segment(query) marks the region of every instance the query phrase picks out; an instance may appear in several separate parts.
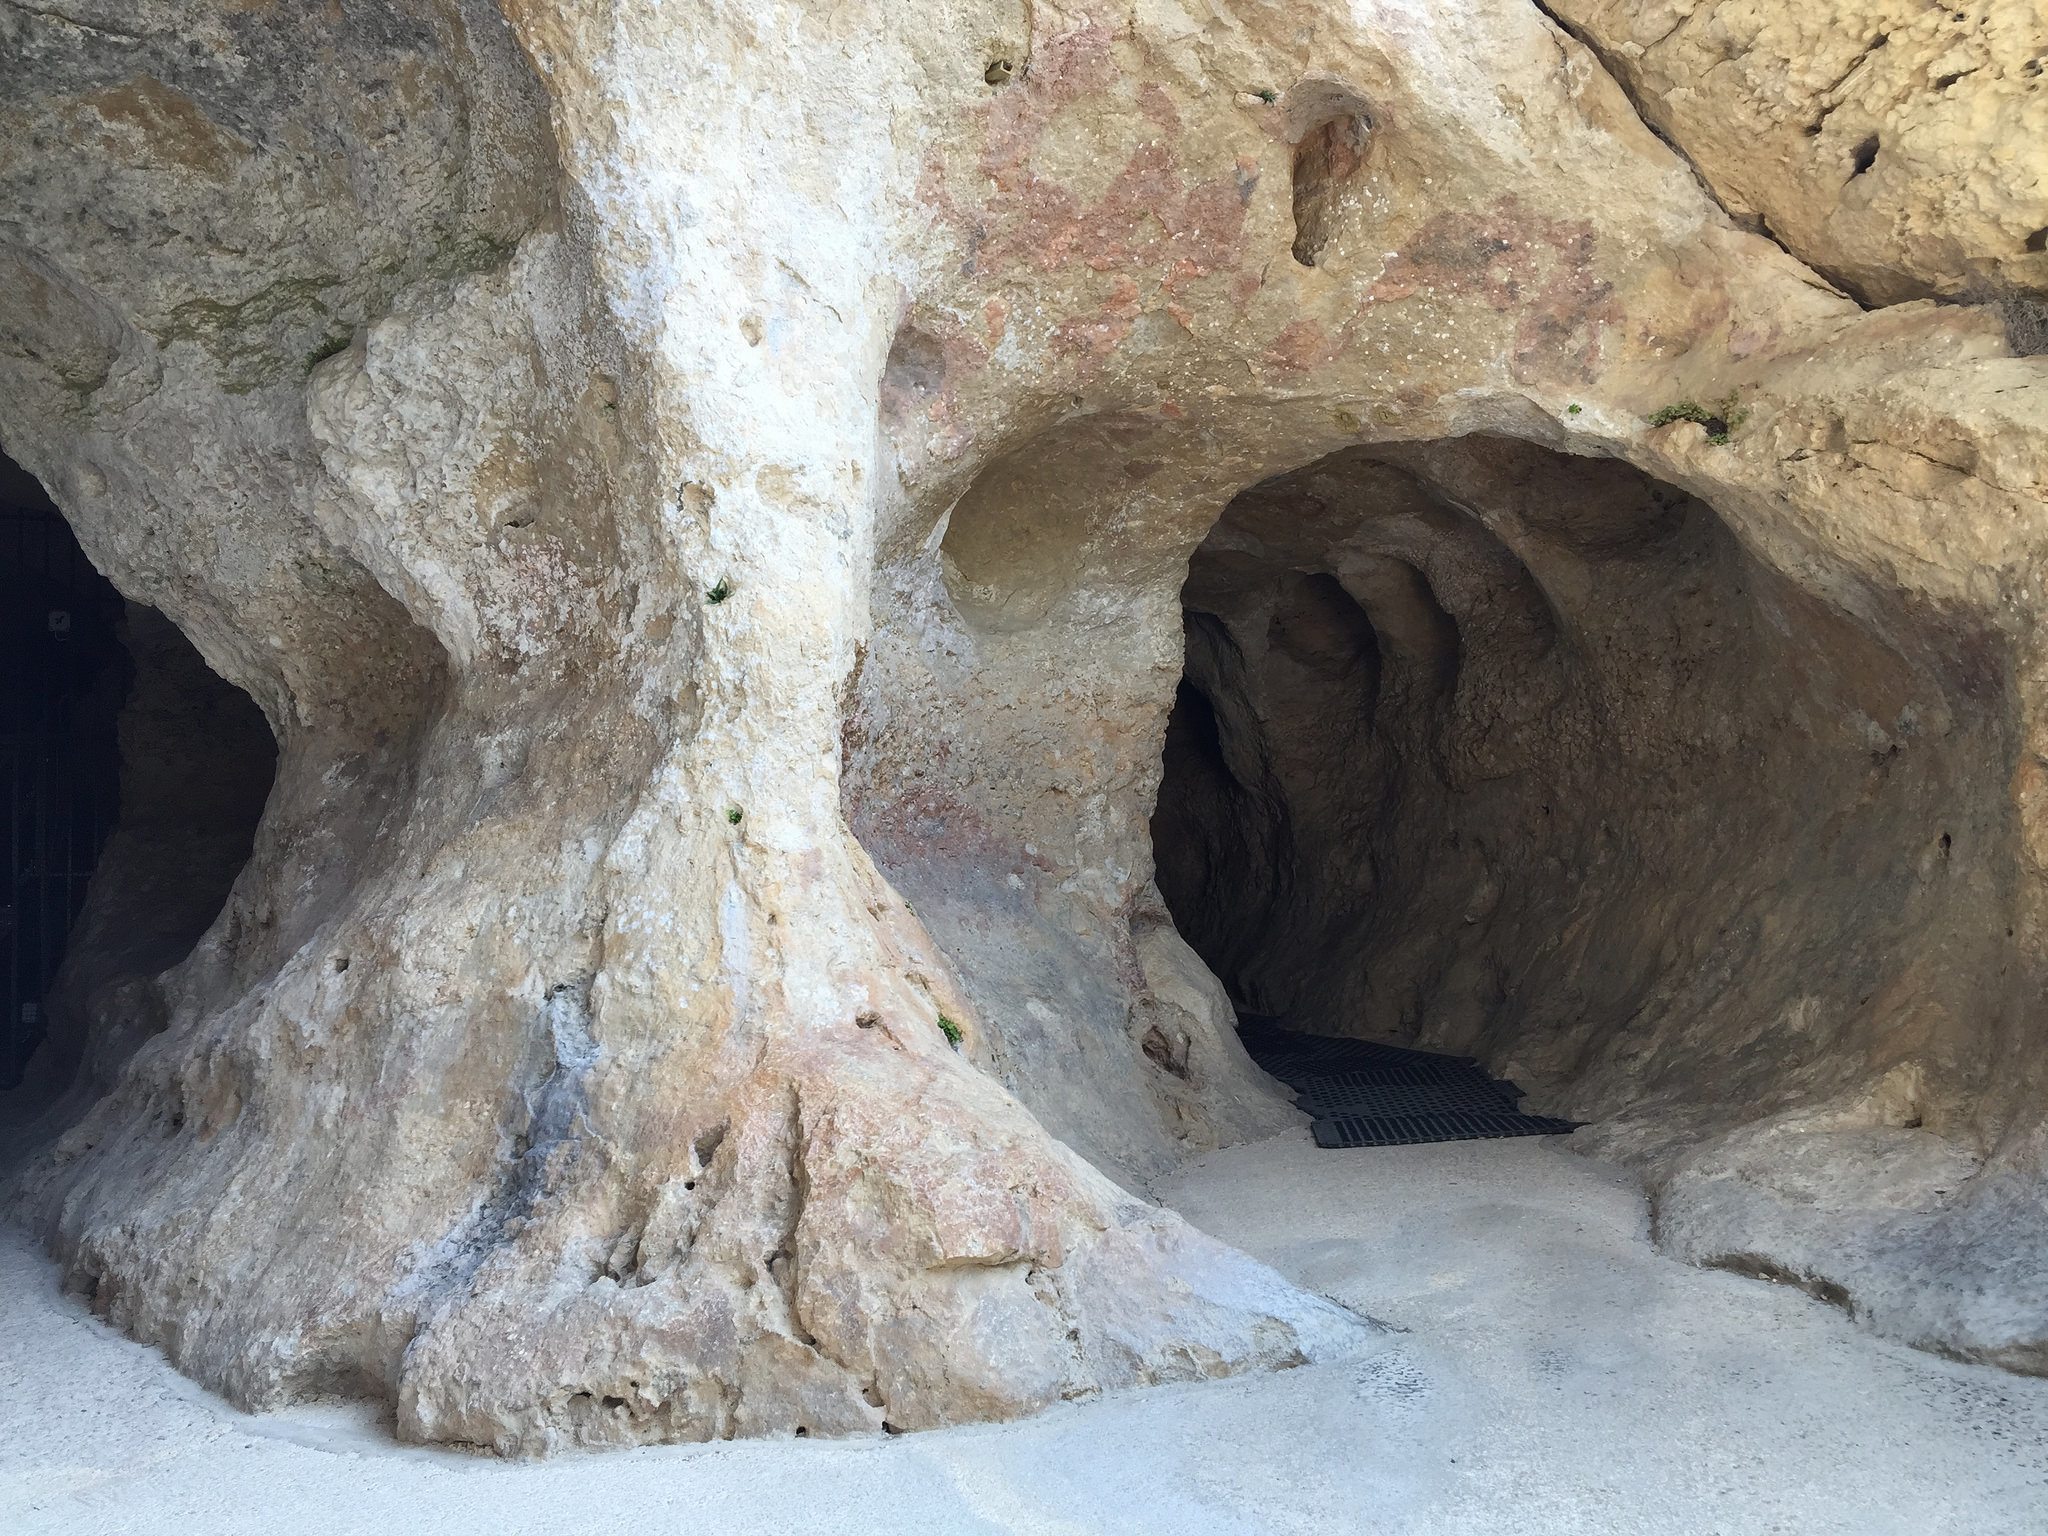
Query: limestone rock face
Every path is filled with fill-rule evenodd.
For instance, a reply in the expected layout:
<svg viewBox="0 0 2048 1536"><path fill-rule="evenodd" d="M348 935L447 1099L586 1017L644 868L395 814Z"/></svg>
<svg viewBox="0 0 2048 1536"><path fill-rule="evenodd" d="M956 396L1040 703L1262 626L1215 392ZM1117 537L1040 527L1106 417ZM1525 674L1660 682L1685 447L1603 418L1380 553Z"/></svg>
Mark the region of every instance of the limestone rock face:
<svg viewBox="0 0 2048 1536"><path fill-rule="evenodd" d="M1680 146L1731 212L1754 222L1837 283L1875 304L1932 296L2048 295L2048 7L2039 0L1975 0L1951 7L1883 0L1820 4L1756 0L1557 0L1551 10L1600 53L1652 125Z"/></svg>
<svg viewBox="0 0 2048 1536"><path fill-rule="evenodd" d="M1347 1349L1368 1327L1138 1198L1179 1157L1299 1122L1237 1044L1233 1004L1316 1028L1474 1049L1601 1130L1688 1217L1673 1241L1704 1262L1815 1230L1757 1122L1805 1114L1799 1188L1856 1230L1873 1323L1950 1351L2025 1364L2048 1330L2042 1237L2012 1215L2045 1190L2048 674L2034 624L2048 570L2048 374L1985 311L1918 303L1870 314L1714 204L1589 51L1528 4L1142 8L1112 20L1046 3L766 11L755 5L353 4L309 21L259 6L166 3L5 16L0 440L49 487L96 563L262 707L279 752L251 860L197 948L154 982L164 1026L12 1188L98 1310L249 1406L340 1390L389 1400L404 1435L519 1450L740 1434L851 1433L1006 1417L1091 1391L1285 1365ZM1709 1180L1761 1196L1684 1204Z"/></svg>

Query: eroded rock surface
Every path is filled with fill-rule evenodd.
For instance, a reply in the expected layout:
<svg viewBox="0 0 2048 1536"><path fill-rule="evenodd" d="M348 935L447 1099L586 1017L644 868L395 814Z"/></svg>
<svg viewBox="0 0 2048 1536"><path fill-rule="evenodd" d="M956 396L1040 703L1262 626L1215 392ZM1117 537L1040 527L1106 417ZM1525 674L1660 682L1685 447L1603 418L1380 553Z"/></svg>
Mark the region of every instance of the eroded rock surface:
<svg viewBox="0 0 2048 1536"><path fill-rule="evenodd" d="M2008 1241L2044 1178L2044 674L2035 631L2048 544L2048 374L1987 311L1919 303L1871 314L1718 207L1588 51L1531 5L1145 9L1113 21L1044 4L848 10L348 4L317 22L195 0L128 13L8 11L0 430L128 597L157 607L265 711L280 755L249 865L194 953L155 982L167 1025L14 1188L96 1308L246 1405L343 1390L391 1400L403 1434L518 1450L735 1434L846 1433L1004 1417L1089 1391L1283 1365L1345 1348L1366 1326L1136 1197L1181 1158L1294 1120L1235 1040L1232 1001L1326 1029L1463 1044L1589 1113L1668 1196L1754 1163L1743 1124L1797 1111L1852 1176L1871 1129L1916 1126L1966 1178L1805 1179L1817 1208L1926 1215L1939 1237L1858 1248L1898 1305L1872 1321L1950 1351L2021 1363L2047 1333L2040 1236ZM1265 733L1269 781L1218 748L1239 787L1285 804L1305 859L1268 854L1269 902L1237 907L1152 846L1185 684ZM1785 1228L1755 1202L1688 1222L1687 1254L1712 1262ZM1727 431L1645 418L1687 400ZM1267 835L1241 810L1193 826Z"/></svg>
<svg viewBox="0 0 2048 1536"><path fill-rule="evenodd" d="M1907 0L1857 0L1822 5L1765 0L1557 0L1551 10L1600 51L1650 122L1680 145L1731 212L1765 229L1829 277L1876 304L1933 296L2021 296L2017 319L2038 352L2048 347L2048 9L2038 0L1981 0L1932 7Z"/></svg>

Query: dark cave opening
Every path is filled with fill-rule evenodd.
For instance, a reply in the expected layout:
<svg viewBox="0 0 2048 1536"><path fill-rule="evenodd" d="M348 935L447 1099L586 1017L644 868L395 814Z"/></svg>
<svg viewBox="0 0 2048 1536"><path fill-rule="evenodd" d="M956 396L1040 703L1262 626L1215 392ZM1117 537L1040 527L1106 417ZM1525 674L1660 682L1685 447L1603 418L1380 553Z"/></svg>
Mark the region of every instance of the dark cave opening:
<svg viewBox="0 0 2048 1536"><path fill-rule="evenodd" d="M2014 881L2004 784L2012 752L2011 716L1994 645L1954 620L1849 596L1849 606L1821 600L1754 556L1710 506L1619 461L1575 458L1514 439L1476 438L1348 450L1239 494L1191 560L1183 595L1186 664L1167 729L1152 832L1158 885L1177 926L1245 1016L1288 1029L1471 1055L1560 1108L1606 1112L1650 1096L1816 1091L1862 1067L1854 1039L1908 971L1948 995L1946 1019L1964 1020L1994 960Z"/></svg>
<svg viewBox="0 0 2048 1536"><path fill-rule="evenodd" d="M123 600L91 565L38 482L10 460L0 458L0 586L5 592L6 633L0 639L0 765L9 798L6 894L0 904L0 934L7 960L4 1020L0 1018L0 1089L13 1089L48 1032L48 996L118 805L117 717L133 671L118 636Z"/></svg>
<svg viewBox="0 0 2048 1536"><path fill-rule="evenodd" d="M68 1089L82 1070L103 1079L164 1019L153 978L186 956L217 915L248 856L274 774L276 747L267 723L249 696L214 673L172 623L153 609L127 601L91 563L40 483L12 460L0 455L0 586L6 593L7 630L0 637L0 767L9 801L6 893L0 909L0 939L7 961L4 1021L0 1019L0 1090L16 1100L9 1109L30 1116Z"/></svg>

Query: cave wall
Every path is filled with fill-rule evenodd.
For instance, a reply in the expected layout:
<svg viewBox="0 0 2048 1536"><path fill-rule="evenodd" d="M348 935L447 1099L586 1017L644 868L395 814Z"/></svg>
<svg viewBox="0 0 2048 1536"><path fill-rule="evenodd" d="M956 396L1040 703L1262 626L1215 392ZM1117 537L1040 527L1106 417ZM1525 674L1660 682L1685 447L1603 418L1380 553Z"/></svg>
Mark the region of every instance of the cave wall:
<svg viewBox="0 0 2048 1536"><path fill-rule="evenodd" d="M280 746L275 787L227 909L163 984L166 1017L105 1098L9 1186L96 1310L246 1406L343 1391L389 1402L403 1435L518 1451L746 1434L861 1433L1012 1416L1109 1388L1282 1365L1353 1348L1361 1326L1140 1198L1149 1171L1293 1118L1231 1039L1227 996L1178 934L1153 882L1149 824L1179 675L1188 562L1238 493L1344 450L1490 435L1635 467L1712 508L1752 560L1926 671L1894 608L1966 613L1996 636L2021 741L2009 780L2016 954L2038 973L2048 866L2037 612L2048 441L2039 363L2014 356L1997 314L1922 304L1869 313L1716 206L1589 52L1527 3L1094 17L1041 2L760 15L758 6L340 5L315 20L192 0L127 15L8 12L0 39L19 151L0 164L0 430L127 597L158 609L263 710ZM1902 1295L2020 1295L2038 1251L1958 1233L1939 1281L1914 1254L1884 1260ZM2026 1086L1981 1168L2019 1201L2042 1189L2041 1094ZM1728 444L1649 412L1733 391L1748 413ZM1733 1142L1683 1123L1643 1132L1667 1164ZM1905 1334L1959 1349L1999 1347L1980 1316ZM2001 1326L2023 1345L2040 1323L2022 1304ZM1761 1186L1696 1163L1700 1187Z"/></svg>
<svg viewBox="0 0 2048 1536"><path fill-rule="evenodd" d="M351 6L305 30L200 4L160 15L164 59L45 17L10 18L7 54L60 174L20 166L5 320L6 433L121 590L160 609L263 708L280 742L277 784L229 907L163 985L166 1018L105 1097L11 1186L97 1311L248 1407L333 1391L386 1399L404 1435L513 1450L748 1434L853 1433L1013 1415L1104 1388L1277 1365L1350 1347L1362 1325L1127 1193L1055 1141L992 1078L972 1001L838 818L839 703L865 608L858 574L872 530L875 397L893 309L873 217L916 180L867 99L800 99L764 130L751 97L700 88L703 74L753 68L749 14L580 16ZM985 83L924 80L918 49L979 55L979 15L864 39L868 71L942 115ZM292 207L311 195L336 227L308 243ZM195 65L173 55L190 35L218 44ZM759 200L764 156L786 196Z"/></svg>
<svg viewBox="0 0 2048 1536"><path fill-rule="evenodd" d="M2048 352L2048 14L2037 0L1975 0L1956 6L1921 6L1905 0L1853 0L1824 6L1721 0L1679 8L1633 0L1557 0L1552 13L1595 49L1651 125L1681 148L1724 207L1869 303L1886 304L1938 296L2000 302L2018 351Z"/></svg>
<svg viewBox="0 0 2048 1536"><path fill-rule="evenodd" d="M1290 578L1327 576L1274 601L1295 698L1260 701L1315 728L1262 733L1324 830L1356 832L1357 859L1320 850L1260 940L1285 932L1257 1005L1478 1052L1564 1107L1605 1117L1583 1140L1644 1174L1672 1252L1811 1284L1901 1337L1981 1358L2020 1359L2040 1329L2034 1172L2043 1151L2036 694L2040 662L2022 577L2040 485L2038 364L2012 357L2006 313L1908 304L1867 314L1715 210L1682 242L1634 168L1669 167L1675 201L1700 195L1689 166L1648 138L1588 52L1550 32L1541 83L1507 63L1482 88L1522 126L1545 100L1588 135L1522 160L1356 57L1296 83L1265 120L1285 152L1246 150L1243 223L1198 224L1199 179L1180 162L1220 103L1174 98L1174 129L1060 201L1035 177L1071 145L1072 102L1123 90L1138 116L1154 54L1137 45L1083 87L1062 73L983 138L973 262L899 326L882 384L905 485L926 514L889 527L846 743L848 819L951 956L1021 1097L1090 1156L1127 1168L1223 1136L1234 1070L1215 989L1166 995L1150 818L1181 674L1198 666L1180 602L1230 551L1234 515L1343 452L1374 460L1411 506L1345 559L1314 500L1274 501L1257 533ZM1037 284L1068 249L1102 308L1037 330L1067 367L1048 381L1010 285ZM1315 151L1314 264L1299 257L1301 146L1338 117L1372 125L1336 183ZM1269 841L1282 794L1269 763L1234 779L1227 840ZM1326 703L1332 675L1375 666L1378 718L1402 750ZM1133 1077L1167 1143L1118 1112ZM1221 918L1195 941L1229 975L1231 940ZM1240 615L1263 633L1217 650L1272 652L1272 613ZM1442 832L1461 846L1403 859L1401 841ZM1183 290L1243 302L1235 317L1197 308ZM1974 1310L1919 1302L1969 1293L1995 1298ZM1600 824L1614 774L1630 807ZM1922 1241L1929 1222L1989 1236ZM1043 1041L1081 1038L1062 1071ZM1240 241L1256 272L1227 279Z"/></svg>

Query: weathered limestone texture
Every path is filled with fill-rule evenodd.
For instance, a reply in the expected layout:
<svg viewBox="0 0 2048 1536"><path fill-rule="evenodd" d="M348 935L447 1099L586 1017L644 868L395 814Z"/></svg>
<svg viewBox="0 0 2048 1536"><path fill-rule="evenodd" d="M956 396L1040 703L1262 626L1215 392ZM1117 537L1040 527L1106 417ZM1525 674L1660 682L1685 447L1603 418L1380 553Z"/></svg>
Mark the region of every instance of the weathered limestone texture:
<svg viewBox="0 0 2048 1536"><path fill-rule="evenodd" d="M1652 124L1683 150L1732 214L1753 222L1839 284L1876 304L1936 296L2048 298L2048 4L2041 0L1969 0L1941 5L1889 0L1556 0L1549 9L1596 49ZM2037 303L2027 311L2036 328L2044 311ZM2034 350L2048 350L2046 329Z"/></svg>
<svg viewBox="0 0 2048 1536"><path fill-rule="evenodd" d="M1919 302L1870 313L1718 206L1590 53L1526 0L1449 4L787 6L344 1L315 17L258 2L0 10L0 438L49 488L97 564L263 708L279 752L251 861L194 952L152 984L166 1024L14 1187L96 1309L245 1405L340 1391L390 1400L402 1435L517 1451L741 1434L848 1433L1005 1417L1094 1390L1281 1366L1345 1349L1369 1327L1137 1197L1182 1157L1299 1120L1236 1042L1232 1001L1316 1027L1483 1051L1649 1174L1683 1253L1833 1287L1900 1338L2037 1369L2048 1346L2047 676L2035 628L2048 568L2048 360L2017 358L1991 311ZM1646 424L1657 407L1730 395L1715 423ZM1213 751L1174 709L1203 695ZM1232 895L1205 868L1259 876Z"/></svg>

